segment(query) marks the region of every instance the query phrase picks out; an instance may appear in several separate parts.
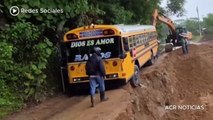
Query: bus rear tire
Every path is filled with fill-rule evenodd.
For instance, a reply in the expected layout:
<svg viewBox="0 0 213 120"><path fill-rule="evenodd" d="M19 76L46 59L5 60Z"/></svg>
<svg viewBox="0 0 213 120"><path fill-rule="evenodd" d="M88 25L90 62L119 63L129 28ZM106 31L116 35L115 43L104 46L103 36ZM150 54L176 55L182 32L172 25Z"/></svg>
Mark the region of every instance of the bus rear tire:
<svg viewBox="0 0 213 120"><path fill-rule="evenodd" d="M134 67L134 74L132 78L131 77L130 82L131 86L135 88L136 87L140 85L139 72L139 68L136 64Z"/></svg>

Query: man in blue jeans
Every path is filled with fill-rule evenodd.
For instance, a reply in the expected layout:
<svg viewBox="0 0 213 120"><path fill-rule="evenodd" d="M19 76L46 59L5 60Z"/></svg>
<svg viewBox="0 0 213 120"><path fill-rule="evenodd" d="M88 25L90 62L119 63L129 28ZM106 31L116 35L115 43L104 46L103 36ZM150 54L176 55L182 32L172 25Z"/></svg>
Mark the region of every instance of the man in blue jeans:
<svg viewBox="0 0 213 120"><path fill-rule="evenodd" d="M185 34L180 34L180 36L182 47L183 54L188 54L188 42Z"/></svg>
<svg viewBox="0 0 213 120"><path fill-rule="evenodd" d="M97 47L94 47L92 51L91 50L92 54L92 55L89 59L86 64L86 73L89 77L90 83L90 88L91 102L91 106L94 107L94 99L96 88L97 83L98 85L98 87L100 91L100 99L101 101L105 101L108 100L108 97L105 96L105 91L104 76L106 75L104 66L103 61L101 57L101 48Z"/></svg>

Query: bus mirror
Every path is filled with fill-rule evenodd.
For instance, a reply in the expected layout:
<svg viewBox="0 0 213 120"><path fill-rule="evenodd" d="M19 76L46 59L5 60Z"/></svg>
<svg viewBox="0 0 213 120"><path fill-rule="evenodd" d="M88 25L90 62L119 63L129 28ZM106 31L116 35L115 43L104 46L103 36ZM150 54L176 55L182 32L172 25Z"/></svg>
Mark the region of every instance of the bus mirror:
<svg viewBox="0 0 213 120"><path fill-rule="evenodd" d="M120 53L120 59L124 59L128 56L127 55L126 53L122 53L121 55Z"/></svg>

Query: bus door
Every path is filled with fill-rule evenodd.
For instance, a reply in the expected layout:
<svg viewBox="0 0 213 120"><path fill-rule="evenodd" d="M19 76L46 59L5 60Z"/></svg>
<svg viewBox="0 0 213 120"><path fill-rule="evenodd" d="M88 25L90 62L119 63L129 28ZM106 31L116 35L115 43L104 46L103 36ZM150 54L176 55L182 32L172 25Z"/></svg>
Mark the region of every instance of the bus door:
<svg viewBox="0 0 213 120"><path fill-rule="evenodd" d="M122 67L123 71L122 76L126 78L126 80L127 80L131 79L134 73L134 68L135 62L134 64L133 57L134 57L131 52L133 51L130 49L130 46L128 38L124 38L122 39L123 49L123 54L125 54L125 57L123 57Z"/></svg>

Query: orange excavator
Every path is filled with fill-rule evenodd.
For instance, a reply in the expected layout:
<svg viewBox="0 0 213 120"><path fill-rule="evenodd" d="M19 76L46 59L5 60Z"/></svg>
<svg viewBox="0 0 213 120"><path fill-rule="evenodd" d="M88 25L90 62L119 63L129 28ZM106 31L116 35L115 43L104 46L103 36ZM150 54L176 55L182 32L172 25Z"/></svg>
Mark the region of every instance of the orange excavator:
<svg viewBox="0 0 213 120"><path fill-rule="evenodd" d="M159 10L155 9L152 16L152 22L153 26L156 26L157 25L157 21L159 21L165 24L169 27L170 31L169 35L167 36L166 43L167 43L165 49L166 52L168 52L172 51L173 46L181 46L181 39L182 37L188 40L192 39L192 33L186 30L186 28L180 27L176 27L173 21L169 18L163 15L159 15L158 11Z"/></svg>

